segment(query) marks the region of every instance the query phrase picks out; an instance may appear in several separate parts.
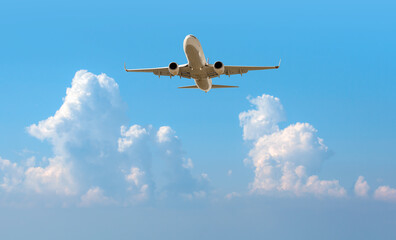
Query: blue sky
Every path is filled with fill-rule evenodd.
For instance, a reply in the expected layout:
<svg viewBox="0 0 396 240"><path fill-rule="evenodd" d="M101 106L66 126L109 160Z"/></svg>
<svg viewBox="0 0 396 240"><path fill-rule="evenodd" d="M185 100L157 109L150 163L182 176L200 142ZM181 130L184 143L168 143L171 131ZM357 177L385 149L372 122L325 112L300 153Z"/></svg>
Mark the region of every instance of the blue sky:
<svg viewBox="0 0 396 240"><path fill-rule="evenodd" d="M390 1L334 1L325 3L316 1L244 2L209 1L191 2L72 1L64 2L42 1L13 1L0 4L0 158L10 162L7 168L3 160L1 201L4 214L0 218L5 233L11 239L16 228L22 227L39 239L38 225L47 224L51 230L43 235L45 240L57 233L68 239L60 225L82 232L79 237L126 238L137 236L155 239L161 236L178 239L192 236L195 240L203 230L209 239L227 236L232 239L248 236L260 238L289 239L340 238L393 239L396 208L396 155L394 149L396 130L394 61L396 54L395 4ZM221 61L227 65L274 65L282 58L280 70L250 72L244 76L222 77L213 81L220 84L239 85L239 89L216 89L209 92L176 89L191 84L191 79L159 78L151 74L127 73L123 70L124 61L130 68L166 66L173 61L183 65L186 61L181 42L188 33L198 37L210 62ZM306 173L294 178L292 188L281 185L277 176L265 176L258 164L264 153L270 153L269 147L288 146L288 156L271 155L271 161L282 162L281 166L305 167ZM49 159L53 159L55 169L67 174L54 184L37 177L51 166ZM67 87L77 93L91 93L91 97L77 97L84 110L65 100ZM307 142L285 140L294 133L309 134ZM71 107L72 117L56 116L62 105ZM244 125L261 135L244 140ZM311 188L306 185L310 176L318 176L317 183L324 188ZM77 218L88 219L84 227L74 225L72 221ZM100 234L93 232L96 226L106 225L115 220L111 228L102 228ZM19 222L13 216L28 219L40 219L37 223ZM361 182L360 195L354 190L359 176L365 177ZM120 149L119 139L135 142ZM269 124L253 124L261 115ZM9 179L17 190L10 190L4 179ZM239 114L256 111L246 117L244 124ZM101 80L110 82L111 87L98 84ZM75 75L81 69L87 70L87 75ZM73 77L80 85L71 87ZM274 182L274 187L269 189L267 180ZM54 118L40 126L39 121ZM126 234L118 237L116 229ZM328 190L333 190L339 194L328 194ZM18 239L27 237L19 232ZM308 124L300 129L298 123ZM285 116L278 120L276 113ZM109 77L98 77L102 72ZM293 185L301 179L302 185ZM168 139L161 142L160 135Z"/></svg>

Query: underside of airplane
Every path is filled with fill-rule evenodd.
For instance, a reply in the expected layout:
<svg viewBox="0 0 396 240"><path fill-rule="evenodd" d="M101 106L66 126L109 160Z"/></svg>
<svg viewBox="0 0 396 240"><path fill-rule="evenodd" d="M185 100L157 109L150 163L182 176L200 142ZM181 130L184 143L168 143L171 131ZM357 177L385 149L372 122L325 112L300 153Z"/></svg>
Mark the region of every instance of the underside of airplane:
<svg viewBox="0 0 396 240"><path fill-rule="evenodd" d="M243 74L253 70L260 70L275 69L279 68L281 62L276 66L225 66L222 62L218 61L213 64L209 64L204 55L202 47L198 39L192 35L188 35L184 40L183 47L188 63L179 66L176 62L172 62L166 67L139 69L127 69L125 65L123 66L127 72L150 72L158 76L170 76L168 77L179 76L180 78L195 79L195 85L178 87L184 89L194 89L194 88L202 90L206 92L213 88L234 88L239 86L218 85L212 84L212 78L220 77L222 75L227 75L229 76L237 74Z"/></svg>

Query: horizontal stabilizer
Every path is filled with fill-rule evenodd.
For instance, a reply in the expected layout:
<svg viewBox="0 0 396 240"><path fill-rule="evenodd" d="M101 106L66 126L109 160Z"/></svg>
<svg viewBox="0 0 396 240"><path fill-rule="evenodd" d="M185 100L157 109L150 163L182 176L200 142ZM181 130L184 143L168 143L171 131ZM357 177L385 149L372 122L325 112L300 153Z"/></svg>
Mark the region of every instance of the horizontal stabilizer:
<svg viewBox="0 0 396 240"><path fill-rule="evenodd" d="M238 86L234 86L222 85L212 85L213 90L215 88L238 88Z"/></svg>
<svg viewBox="0 0 396 240"><path fill-rule="evenodd" d="M234 86L222 85L212 85L212 89L217 88L238 88L238 86ZM179 87L177 88L184 89L195 89L199 88L195 85L191 85L193 86L187 86Z"/></svg>
<svg viewBox="0 0 396 240"><path fill-rule="evenodd" d="M193 86L187 86L179 87L177 88L184 89L195 89L199 88L195 85L191 85Z"/></svg>

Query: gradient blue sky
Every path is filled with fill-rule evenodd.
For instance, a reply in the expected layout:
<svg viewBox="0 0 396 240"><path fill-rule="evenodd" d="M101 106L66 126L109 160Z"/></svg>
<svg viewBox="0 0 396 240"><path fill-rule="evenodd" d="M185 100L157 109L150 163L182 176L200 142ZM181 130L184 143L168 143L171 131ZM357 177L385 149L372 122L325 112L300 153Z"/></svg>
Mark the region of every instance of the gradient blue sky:
<svg viewBox="0 0 396 240"><path fill-rule="evenodd" d="M297 122L307 122L318 130L317 135L324 140L331 156L324 161L317 173L321 179L338 180L348 193L344 199L307 196L302 198L261 195L247 195L231 202L206 200L191 203L153 200L149 203L125 208L121 207L72 208L2 207L0 230L9 239L26 239L27 235L34 239L133 238L158 239L162 237L177 239L216 239L220 238L239 239L244 238L255 239L396 239L396 201L386 202L376 200L371 196L378 186L385 185L396 188L396 154L394 148L396 140L396 86L393 67L396 54L396 4L391 1L267 1L247 1L239 2L217 1L137 1L60 1L2 1L0 5L0 157L16 162L21 162L28 157L53 157L52 146L48 141L41 141L29 135L26 128L53 115L62 104L65 93L77 71L83 68L95 74L105 73L118 83L121 98L127 105L128 125L138 124L145 127L151 125L156 129L165 125L172 128L181 141L184 153L193 160L195 173L206 172L210 178L210 189L225 194L231 192L247 193L254 176L252 168L243 164L252 146L243 140L238 114L253 108L247 98L268 94L279 98L284 108L287 120L279 124L281 128ZM243 76L224 77L213 80L221 84L240 85L238 89L215 89L206 94L201 91L176 89L178 86L191 85L192 80L164 77L160 79L152 74L126 73L123 69L124 62L131 68L166 66L172 61L182 64L186 62L182 47L183 39L188 33L199 37L205 53L211 63L219 60L228 65L276 65L281 57L283 62L279 70L250 72ZM354 196L354 185L358 176L364 176L371 188L368 199L359 199ZM18 196L7 197L7 202L11 203ZM45 200L39 198L38 205L45 206ZM227 174L232 169L232 178Z"/></svg>

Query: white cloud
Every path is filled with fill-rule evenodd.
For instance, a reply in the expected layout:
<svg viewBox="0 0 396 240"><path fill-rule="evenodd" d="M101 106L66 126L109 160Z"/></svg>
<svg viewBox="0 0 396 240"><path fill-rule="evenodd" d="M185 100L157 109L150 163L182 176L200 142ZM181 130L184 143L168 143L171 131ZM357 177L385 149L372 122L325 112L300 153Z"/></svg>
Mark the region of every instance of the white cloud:
<svg viewBox="0 0 396 240"><path fill-rule="evenodd" d="M23 168L19 167L16 163L12 163L12 162L6 159L4 159L0 157L0 187L7 192L9 192L17 189L18 185L22 183L23 177Z"/></svg>
<svg viewBox="0 0 396 240"><path fill-rule="evenodd" d="M365 181L363 176L359 176L355 184L354 189L355 195L359 196L360 197L366 197L368 196L368 192L370 188L367 182L368 181Z"/></svg>
<svg viewBox="0 0 396 240"><path fill-rule="evenodd" d="M112 168L116 168L120 159L117 155L117 143L120 127L125 120L125 106L120 97L117 83L105 74L95 75L84 70L76 72L72 82L72 86L68 88L62 105L54 115L27 128L28 132L33 136L41 140L47 140L52 144L54 156L45 167L32 167L26 170L26 185L39 193L46 192L53 192L57 194L75 194L94 185L100 185L113 175Z"/></svg>
<svg viewBox="0 0 396 240"><path fill-rule="evenodd" d="M119 152L123 152L133 144L136 140L140 139L146 135L148 135L148 133L146 129L138 125L133 125L127 130L127 126L121 126L121 135L122 137L118 139L118 150Z"/></svg>
<svg viewBox="0 0 396 240"><path fill-rule="evenodd" d="M36 192L37 193L55 193L59 195L75 195L77 192L77 184L71 172L71 168L69 164L65 163L61 157L56 157L49 160L49 165L46 167L30 167L26 170L25 175L25 179L24 183L27 188Z"/></svg>
<svg viewBox="0 0 396 240"><path fill-rule="evenodd" d="M47 139L53 143L55 150L62 152L68 143L73 143L73 146L83 144L85 140L96 137L102 141L104 137L111 135L115 127L118 131L120 124L110 124L105 128L98 128L109 123L120 122L119 119L124 113L124 105L121 100L117 83L105 74L95 75L84 70L77 72L73 79L71 88L67 89L63 104L55 114L47 119L39 122L28 127L28 131L31 135L43 140Z"/></svg>
<svg viewBox="0 0 396 240"><path fill-rule="evenodd" d="M380 186L375 190L374 197L377 200L391 202L396 202L396 189L392 188L388 186Z"/></svg>
<svg viewBox="0 0 396 240"><path fill-rule="evenodd" d="M263 95L249 100L256 108L246 112L242 112L239 116L241 125L243 128L243 135L245 140L253 140L253 147L249 153L250 158L244 162L251 163L255 170L255 179L250 185L251 191L257 193L267 193L272 191L285 192L292 192L297 195L301 195L305 193L311 193L318 196L325 195L339 197L346 195L346 190L340 186L338 180L326 181L320 180L314 173L318 171L324 159L328 158L328 149L324 144L322 139L316 136L317 131L314 127L307 123L300 123L292 124L283 129L279 128L278 123L283 120L283 108L278 98L267 95Z"/></svg>
<svg viewBox="0 0 396 240"><path fill-rule="evenodd" d="M128 175L125 176L127 182L132 183L128 189L129 191L133 192L133 194L132 198L135 200L140 200L138 201L146 200L149 196L148 197L149 191L149 185L147 184L147 180L145 180L145 172L136 167L132 167Z"/></svg>
<svg viewBox="0 0 396 240"><path fill-rule="evenodd" d="M28 159L24 164L19 164L0 158L0 188L5 192L19 191L28 194L58 195L63 199L70 198L78 199L82 206L107 203L111 200L123 204L127 204L147 199L154 196L154 191L185 193L195 196L202 196L204 181L199 177L194 177L192 173L193 165L192 160L186 157L180 142L173 129L168 126L160 127L158 131L153 130L150 124L147 128L137 125L126 127L126 105L121 99L117 83L105 74L96 75L81 69L76 74L72 81L71 87L67 89L63 103L54 115L28 127L27 130L30 135L51 144L53 151L53 156L40 161L33 158ZM167 163L168 170L165 175L168 180L166 188L157 189L152 176L152 156L159 153L163 161Z"/></svg>
<svg viewBox="0 0 396 240"><path fill-rule="evenodd" d="M128 129L124 126L121 127L121 136L118 140L118 151L128 158L134 165L127 170L123 170L127 184L127 188L131 198L140 201L150 198L152 196L155 186L152 176L151 170L152 166L152 151L151 147L152 141L152 136L151 126L144 128L138 125L133 125Z"/></svg>
<svg viewBox="0 0 396 240"><path fill-rule="evenodd" d="M157 133L157 141L160 143L169 142L172 140L172 136L173 137L177 139L177 136L175 136L175 132L168 126L164 126L160 127Z"/></svg>
<svg viewBox="0 0 396 240"><path fill-rule="evenodd" d="M318 196L322 196L326 195L334 197L343 197L347 195L346 190L342 187L340 185L338 180L319 180L319 176L314 175L309 177L308 178L305 185L303 186L302 191L305 192L311 193Z"/></svg>
<svg viewBox="0 0 396 240"><path fill-rule="evenodd" d="M79 205L83 207L87 207L99 205L106 205L115 204L115 201L108 197L104 195L104 194L103 190L98 187L93 187L87 191L87 193L81 196L81 201Z"/></svg>
<svg viewBox="0 0 396 240"><path fill-rule="evenodd" d="M145 199L154 194L154 187L159 187L159 192L165 192L167 196L188 196L197 197L197 194L205 189L208 181L203 176L195 177L192 172L194 166L193 162L190 158L186 158L180 140L173 129L168 126L162 126L155 133L151 126L147 129L135 125L127 129L124 126L121 132L122 137L118 141L118 150L132 159L137 159L133 162L138 165L134 167L126 174L126 178L131 184L128 188L130 192L134 194L131 198L138 199ZM151 162L152 152L151 148L155 148L154 152L158 153L161 160L161 164L165 164L162 175L159 179L159 184L154 183L151 176L152 172Z"/></svg>
<svg viewBox="0 0 396 240"><path fill-rule="evenodd" d="M129 182L135 183L134 184L135 186L139 186L141 184L142 178L143 176L144 178L145 173L138 168L136 167L132 167L129 174L126 176L126 180Z"/></svg>
<svg viewBox="0 0 396 240"><path fill-rule="evenodd" d="M258 138L266 134L270 134L279 130L278 123L284 120L284 116L283 107L280 102L278 98L268 95L264 95L253 98L248 98L251 103L257 108L253 109L240 113L239 116L240 124L243 128L243 136L244 140L253 140Z"/></svg>
<svg viewBox="0 0 396 240"><path fill-rule="evenodd" d="M209 180L207 174L201 174L201 177L195 177L192 173L193 164L191 159L189 160L184 157L184 152L179 137L176 135L174 130L168 126L161 126L157 132L156 136L158 149L161 156L168 166L167 178L167 182L165 187L170 194L186 196L196 196L196 193L203 192L207 187Z"/></svg>

